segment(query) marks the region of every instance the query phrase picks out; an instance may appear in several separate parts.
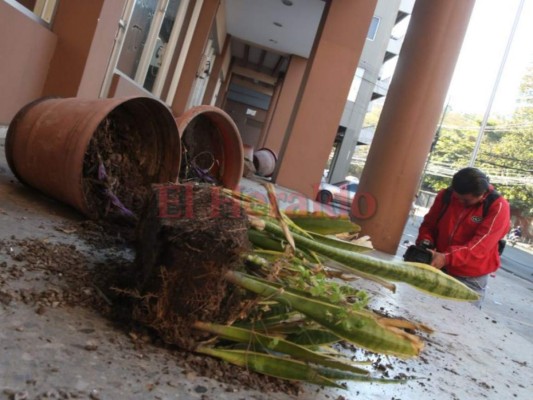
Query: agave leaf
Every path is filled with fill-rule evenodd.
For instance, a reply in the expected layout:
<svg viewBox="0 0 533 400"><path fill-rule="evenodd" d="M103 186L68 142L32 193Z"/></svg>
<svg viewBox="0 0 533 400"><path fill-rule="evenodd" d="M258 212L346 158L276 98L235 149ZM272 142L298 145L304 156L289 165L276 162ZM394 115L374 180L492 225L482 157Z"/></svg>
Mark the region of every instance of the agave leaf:
<svg viewBox="0 0 533 400"><path fill-rule="evenodd" d="M389 280L404 282L433 295L452 299L473 301L479 299L479 295L465 285L448 275L433 267L419 263L389 261L377 259L368 255L348 251L330 246L294 233L293 236L297 245L318 253L353 269ZM265 222L265 230L277 236L281 234L280 228L271 222Z"/></svg>
<svg viewBox="0 0 533 400"><path fill-rule="evenodd" d="M365 311L349 310L321 301L299 295L289 289L280 288L235 271L230 271L225 275L227 280L246 289L265 297L289 305L332 332L342 338L372 351L404 357L417 355L421 351L423 344L419 338L404 332L399 333L397 329L389 328L383 325L371 314Z"/></svg>
<svg viewBox="0 0 533 400"><path fill-rule="evenodd" d="M254 344L261 346L263 351L271 351L283 353L301 361L317 364L325 367L337 369L344 371L349 371L355 374L359 374L368 375L368 371L340 361L331 357L312 351L304 347L290 342L279 337L275 337L267 335L251 330L209 323L197 322L193 326L197 329L208 332L223 338L234 341L243 343Z"/></svg>
<svg viewBox="0 0 533 400"><path fill-rule="evenodd" d="M303 381L319 385L340 388L344 387L329 379L322 376L313 368L302 362L293 360L278 356L242 350L228 350L205 347L199 347L196 351L200 353L219 358L241 367L245 367L263 374L283 379L295 381Z"/></svg>
<svg viewBox="0 0 533 400"><path fill-rule="evenodd" d="M348 215L344 215L332 216L322 212L301 212L293 211L291 212L285 211L286 216L292 220L299 227L311 233L318 233L323 235L334 234L349 232L359 232L361 227L351 221Z"/></svg>

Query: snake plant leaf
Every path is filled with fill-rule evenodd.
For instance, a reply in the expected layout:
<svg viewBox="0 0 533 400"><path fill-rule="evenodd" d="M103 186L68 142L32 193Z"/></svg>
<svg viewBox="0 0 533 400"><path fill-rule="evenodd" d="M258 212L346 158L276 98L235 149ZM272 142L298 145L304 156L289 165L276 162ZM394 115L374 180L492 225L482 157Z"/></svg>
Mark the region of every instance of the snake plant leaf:
<svg viewBox="0 0 533 400"><path fill-rule="evenodd" d="M322 376L312 367L300 361L293 360L279 356L248 351L246 350L229 350L205 347L201 346L196 349L197 352L219 358L235 365L249 369L259 373L283 379L294 381L303 381L319 385L340 388L345 388L334 381Z"/></svg>
<svg viewBox="0 0 533 400"><path fill-rule="evenodd" d="M321 375L327 378L337 381L345 381L349 380L351 381L368 382L388 384L403 384L407 382L407 379L401 379L379 378L374 377L355 374L349 372L326 368L318 367L317 370Z"/></svg>
<svg viewBox="0 0 533 400"><path fill-rule="evenodd" d="M369 273L366 273L347 266L336 261L330 259L326 261L327 267L337 270L340 272L349 273L358 278L362 278L376 283L379 285L384 287L394 293L396 292L396 285L384 279Z"/></svg>
<svg viewBox="0 0 533 400"><path fill-rule="evenodd" d="M226 339L238 342L257 345L254 348L260 347L260 351L267 352L271 351L285 354L293 358L301 361L316 364L325 367L351 372L357 374L368 375L368 371L364 369L351 365L333 358L310 350L304 347L278 337L267 335L251 330L196 321L192 327L218 336Z"/></svg>
<svg viewBox="0 0 533 400"><path fill-rule="evenodd" d="M360 253L367 252L373 249L364 246L360 246L351 242L346 241L338 239L334 237L328 236L314 232L310 232L313 238L320 243L336 248L343 250L355 252Z"/></svg>
<svg viewBox="0 0 533 400"><path fill-rule="evenodd" d="M269 250L283 253L285 252L285 248L282 243L283 238L278 238L273 236L267 232L261 230L255 229L248 229L248 237L251 243L255 246L261 249ZM304 259L311 262L317 262L317 257L304 249L297 249L294 253L298 258Z"/></svg>
<svg viewBox="0 0 533 400"><path fill-rule="evenodd" d="M248 229L248 237L251 243L258 247L262 249L276 251L281 253L285 251L282 245L280 240L274 238L266 232L253 229Z"/></svg>
<svg viewBox="0 0 533 400"><path fill-rule="evenodd" d="M458 300L474 301L479 299L479 295L461 282L435 268L421 263L401 262L382 260L363 254L352 252L326 245L315 240L311 240L298 234L293 233L296 244L354 269L362 272L372 274L385 279L406 283L425 292L441 297ZM279 237L282 233L280 228L271 222L265 222L265 230Z"/></svg>
<svg viewBox="0 0 533 400"><path fill-rule="evenodd" d="M423 347L423 343L418 337L399 330L395 328L389 328L380 323L373 315L365 311L347 310L341 307L294 293L290 289L277 287L235 271L230 271L225 276L227 280L261 296L286 304L305 315L340 337L353 343L361 346L371 351L403 357L417 356Z"/></svg>
<svg viewBox="0 0 533 400"><path fill-rule="evenodd" d="M324 235L332 234L336 234L348 232L359 232L361 227L351 221L348 215L342 215L334 216L321 212L285 211L286 216L292 220L299 227L311 233L316 233Z"/></svg>
<svg viewBox="0 0 533 400"><path fill-rule="evenodd" d="M280 331L276 328L281 324L286 325L286 322L291 320L294 316L295 317L302 315L296 312L283 313L285 314L270 315L251 321L240 321L235 323L234 325L243 328L252 329L268 332L276 332Z"/></svg>
<svg viewBox="0 0 533 400"><path fill-rule="evenodd" d="M289 228L279 208L276 197L274 186L270 183L263 183L267 191L267 195L272 208L273 213L278 222L282 229L286 239L289 244L294 251L296 247Z"/></svg>
<svg viewBox="0 0 533 400"><path fill-rule="evenodd" d="M326 289L326 285L322 285L320 290L315 293L310 293L314 289L309 288L308 290L299 288L294 286L294 281L287 283L281 283L275 282L259 277L253 277L256 281L264 283L279 290L287 290L303 299L311 299L330 304L340 305L346 309L361 309L367 305L368 299L366 292L357 290L350 286L342 285L338 285L335 283L330 283L330 285L335 285L335 295L331 292L321 291ZM352 302L347 301L346 296L352 297Z"/></svg>
<svg viewBox="0 0 533 400"><path fill-rule="evenodd" d="M297 344L304 346L317 346L335 343L341 340L341 338L327 330L323 329L302 329L288 336L287 339Z"/></svg>

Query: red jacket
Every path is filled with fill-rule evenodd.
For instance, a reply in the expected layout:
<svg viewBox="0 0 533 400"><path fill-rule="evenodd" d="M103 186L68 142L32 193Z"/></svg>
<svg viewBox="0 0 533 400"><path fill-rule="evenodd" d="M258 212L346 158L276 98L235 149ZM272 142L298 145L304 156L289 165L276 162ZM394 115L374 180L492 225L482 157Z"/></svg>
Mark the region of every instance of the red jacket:
<svg viewBox="0 0 533 400"><path fill-rule="evenodd" d="M485 217L483 217L483 201L467 208L452 195L447 209L438 222L437 220L444 206L443 197L445 190L441 190L436 197L434 203L424 218L420 228L417 243L425 239L429 240L434 244L438 252L444 253L446 260L446 271L452 276L473 277L485 275L498 269L500 265L500 258L498 252L498 241L506 235L510 227L510 210L508 202L501 196L492 203ZM494 190L490 186L490 191Z"/></svg>

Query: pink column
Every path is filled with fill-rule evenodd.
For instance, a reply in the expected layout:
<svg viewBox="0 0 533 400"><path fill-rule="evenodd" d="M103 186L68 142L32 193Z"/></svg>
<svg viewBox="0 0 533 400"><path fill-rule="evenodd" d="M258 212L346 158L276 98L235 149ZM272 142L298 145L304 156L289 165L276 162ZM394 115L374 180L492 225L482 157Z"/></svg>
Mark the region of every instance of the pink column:
<svg viewBox="0 0 533 400"><path fill-rule="evenodd" d="M352 82L366 38L377 0L354 1L350 0L335 0L326 2L325 18L322 22L306 72L281 151L275 176L276 183L301 192L311 197L315 194L333 143Z"/></svg>
<svg viewBox="0 0 533 400"><path fill-rule="evenodd" d="M398 63L384 106L361 178L357 196L351 210L359 217L354 221L362 226L362 233L370 236L375 249L395 255L407 219L439 120L449 85L468 24L475 0L416 0L408 31L400 55ZM375 211L366 207L365 193L375 199L377 207Z"/></svg>
<svg viewBox="0 0 533 400"><path fill-rule="evenodd" d="M291 58L288 68L279 92L274 101L272 118L266 134L263 146L273 150L278 154L280 149L290 120L291 114L301 86L303 77L307 63L307 59L293 55Z"/></svg>

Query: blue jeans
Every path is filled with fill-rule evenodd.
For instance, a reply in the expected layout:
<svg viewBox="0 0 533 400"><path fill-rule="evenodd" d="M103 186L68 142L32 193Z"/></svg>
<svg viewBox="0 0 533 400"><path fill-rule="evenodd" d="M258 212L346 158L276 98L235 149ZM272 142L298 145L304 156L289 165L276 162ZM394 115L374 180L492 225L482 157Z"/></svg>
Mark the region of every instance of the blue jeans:
<svg viewBox="0 0 533 400"><path fill-rule="evenodd" d="M489 274L476 277L467 277L453 276L454 278L463 283L470 288L476 292L481 296L478 301L471 303L475 306L481 309L482 304L484 300L488 281Z"/></svg>

